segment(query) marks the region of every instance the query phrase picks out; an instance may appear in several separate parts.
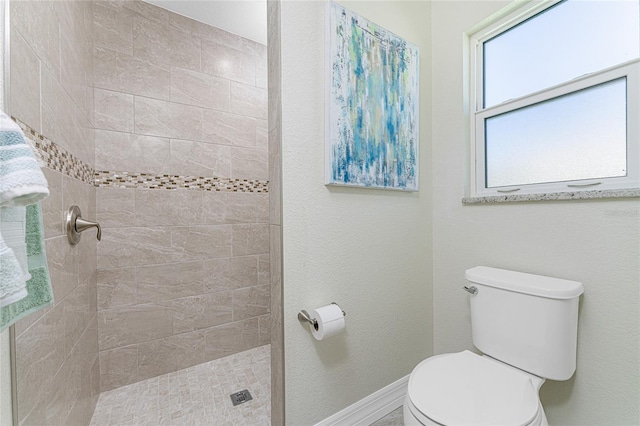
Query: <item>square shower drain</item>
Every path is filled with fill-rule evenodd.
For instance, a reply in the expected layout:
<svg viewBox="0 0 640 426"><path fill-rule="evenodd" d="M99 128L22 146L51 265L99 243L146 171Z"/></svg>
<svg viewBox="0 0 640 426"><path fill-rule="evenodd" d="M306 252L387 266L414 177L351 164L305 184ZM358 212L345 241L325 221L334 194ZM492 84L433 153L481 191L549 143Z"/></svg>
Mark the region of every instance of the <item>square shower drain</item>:
<svg viewBox="0 0 640 426"><path fill-rule="evenodd" d="M245 389L230 395L231 400L234 406L241 404L253 399L250 393L247 389Z"/></svg>

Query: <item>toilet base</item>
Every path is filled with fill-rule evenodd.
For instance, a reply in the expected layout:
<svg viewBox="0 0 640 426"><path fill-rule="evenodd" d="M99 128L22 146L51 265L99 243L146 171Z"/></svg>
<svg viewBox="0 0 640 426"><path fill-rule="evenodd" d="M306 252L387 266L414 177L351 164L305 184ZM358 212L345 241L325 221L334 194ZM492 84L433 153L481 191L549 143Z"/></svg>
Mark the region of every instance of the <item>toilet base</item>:
<svg viewBox="0 0 640 426"><path fill-rule="evenodd" d="M403 405L404 426L444 426L439 423L434 422L426 416L420 415L420 421L414 413L413 413L411 408L413 404L411 402L407 393ZM528 426L549 426L543 407L540 405L538 414ZM412 409L416 410L415 407Z"/></svg>

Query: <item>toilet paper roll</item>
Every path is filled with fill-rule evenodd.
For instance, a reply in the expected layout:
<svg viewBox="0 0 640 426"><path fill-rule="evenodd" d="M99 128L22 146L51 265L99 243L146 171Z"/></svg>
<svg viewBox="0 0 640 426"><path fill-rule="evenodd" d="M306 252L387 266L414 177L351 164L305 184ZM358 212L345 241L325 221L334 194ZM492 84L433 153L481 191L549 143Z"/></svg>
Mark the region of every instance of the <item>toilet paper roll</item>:
<svg viewBox="0 0 640 426"><path fill-rule="evenodd" d="M312 326L311 331L315 339L322 340L340 333L345 327L345 318L340 307L334 303L311 311L309 315L317 320L317 329Z"/></svg>

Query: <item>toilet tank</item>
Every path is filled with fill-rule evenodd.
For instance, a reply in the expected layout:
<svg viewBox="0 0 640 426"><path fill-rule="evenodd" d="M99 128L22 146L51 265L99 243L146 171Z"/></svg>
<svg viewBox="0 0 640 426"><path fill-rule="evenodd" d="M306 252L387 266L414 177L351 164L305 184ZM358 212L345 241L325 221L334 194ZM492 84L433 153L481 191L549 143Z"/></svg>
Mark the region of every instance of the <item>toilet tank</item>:
<svg viewBox="0 0 640 426"><path fill-rule="evenodd" d="M465 277L471 286L477 287L477 293L470 296L470 306L473 344L482 352L503 362L544 378L555 380L568 380L573 374L576 367L576 356L578 309L579 296L583 293L583 285L579 282L488 267L480 266L466 270Z"/></svg>

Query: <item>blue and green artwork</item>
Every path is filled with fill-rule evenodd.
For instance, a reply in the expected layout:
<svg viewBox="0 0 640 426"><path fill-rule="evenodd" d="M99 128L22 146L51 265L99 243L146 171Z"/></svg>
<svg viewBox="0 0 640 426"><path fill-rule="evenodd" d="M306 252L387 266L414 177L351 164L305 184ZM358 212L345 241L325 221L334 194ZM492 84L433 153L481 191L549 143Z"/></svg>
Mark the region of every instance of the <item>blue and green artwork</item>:
<svg viewBox="0 0 640 426"><path fill-rule="evenodd" d="M419 56L417 47L379 26L334 3L328 5L328 23L327 46L328 55L327 94L327 122L326 183L329 184L414 191L418 191L418 148Z"/></svg>

